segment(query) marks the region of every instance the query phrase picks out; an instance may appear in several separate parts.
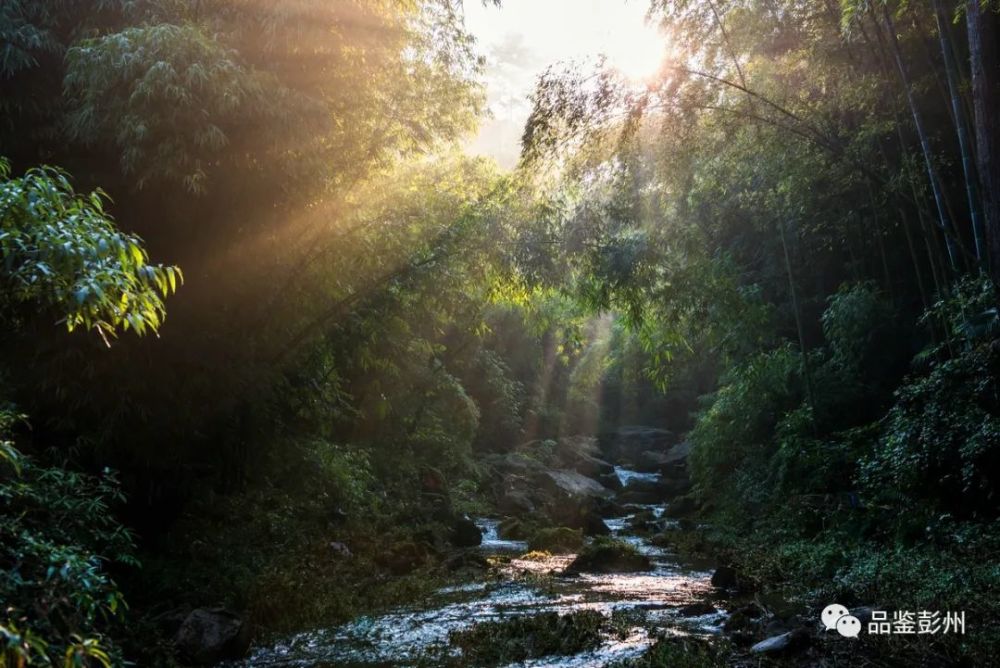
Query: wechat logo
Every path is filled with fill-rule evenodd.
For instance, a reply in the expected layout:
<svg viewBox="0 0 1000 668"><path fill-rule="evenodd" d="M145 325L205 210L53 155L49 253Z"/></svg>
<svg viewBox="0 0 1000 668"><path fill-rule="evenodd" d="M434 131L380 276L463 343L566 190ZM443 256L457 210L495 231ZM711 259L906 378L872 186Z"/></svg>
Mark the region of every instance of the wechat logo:
<svg viewBox="0 0 1000 668"><path fill-rule="evenodd" d="M838 604L832 604L825 607L821 614L821 620L827 630L835 630L843 636L853 638L859 636L861 629L861 625L860 620L856 617L851 615L846 607Z"/></svg>

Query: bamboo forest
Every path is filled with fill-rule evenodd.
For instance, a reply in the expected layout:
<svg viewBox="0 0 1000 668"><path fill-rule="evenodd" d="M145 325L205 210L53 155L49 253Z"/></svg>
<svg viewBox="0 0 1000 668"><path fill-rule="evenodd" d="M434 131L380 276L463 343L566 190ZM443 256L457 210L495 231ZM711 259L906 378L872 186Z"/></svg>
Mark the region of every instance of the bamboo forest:
<svg viewBox="0 0 1000 668"><path fill-rule="evenodd" d="M0 668L254 668L495 667L608 668L1000 666L1000 3L996 0L0 0Z"/></svg>

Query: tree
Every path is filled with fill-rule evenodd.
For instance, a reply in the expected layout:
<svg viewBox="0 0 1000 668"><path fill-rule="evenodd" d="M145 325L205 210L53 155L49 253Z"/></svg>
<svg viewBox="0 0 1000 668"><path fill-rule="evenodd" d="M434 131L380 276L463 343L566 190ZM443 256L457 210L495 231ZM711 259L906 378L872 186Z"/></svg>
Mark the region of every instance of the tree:
<svg viewBox="0 0 1000 668"><path fill-rule="evenodd" d="M981 0L967 0L966 11L971 71L973 106L975 118L976 157L982 193L986 238L989 249L989 265L995 281L1000 281L1000 200L1000 96L1000 55L997 44L997 21L994 3Z"/></svg>

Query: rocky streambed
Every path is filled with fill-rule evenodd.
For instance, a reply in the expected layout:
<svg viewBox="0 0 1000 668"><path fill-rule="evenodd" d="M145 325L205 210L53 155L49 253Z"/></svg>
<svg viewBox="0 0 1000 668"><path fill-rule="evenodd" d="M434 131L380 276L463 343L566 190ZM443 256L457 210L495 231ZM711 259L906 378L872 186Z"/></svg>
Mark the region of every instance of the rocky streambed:
<svg viewBox="0 0 1000 668"><path fill-rule="evenodd" d="M710 569L694 564L681 564L673 553L629 532L628 525L639 514L663 514L663 505L635 505L625 515L605 518L613 535L625 539L650 560L650 570L628 573L581 573L570 576L565 573L576 555L526 554L526 542L501 539L497 534L498 519L483 518L477 521L485 535L480 549L494 563L493 575L478 582L441 589L423 603L374 617L362 617L342 626L301 633L269 646L254 649L243 666L384 666L431 665L458 656L449 641L452 634L480 623L552 612L562 615L589 609L618 620L615 633L604 636L600 645L574 655L540 657L517 665L564 667L598 666L639 655L655 642L658 633L710 635L718 633L726 616L724 608L705 603L712 591Z"/></svg>
<svg viewBox="0 0 1000 668"><path fill-rule="evenodd" d="M737 594L740 583L736 574L715 564L682 558L669 547L671 533L690 523L685 445L662 446L660 430L635 429L603 452L578 442L533 445L552 452L545 462L517 451L494 460L491 495L500 516L475 519L481 538L478 545L458 554L456 562L489 565L473 572L460 584L441 588L420 602L337 626L310 630L253 648L246 659L232 667L417 666L511 665L559 667L628 666L630 661L673 644L706 648L710 658L696 665L735 664L758 654L783 653L809 642L800 611L777 615L766 601ZM661 656L652 665L675 665L677 660ZM713 653L717 645L729 648L726 660ZM598 454L622 463L614 466Z"/></svg>

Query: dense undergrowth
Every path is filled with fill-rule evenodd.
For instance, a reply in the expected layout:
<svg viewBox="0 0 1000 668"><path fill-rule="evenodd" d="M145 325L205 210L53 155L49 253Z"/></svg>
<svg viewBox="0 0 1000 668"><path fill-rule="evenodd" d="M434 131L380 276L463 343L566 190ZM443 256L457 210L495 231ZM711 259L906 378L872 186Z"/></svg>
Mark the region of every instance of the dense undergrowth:
<svg viewBox="0 0 1000 668"><path fill-rule="evenodd" d="M828 349L815 351L813 382L831 375L839 379L833 396L818 386L812 408L793 352L786 349L764 355L737 369L712 400L691 433L696 492L713 527L706 536L713 549L758 583L783 587L814 605L827 601L892 610L965 611L970 623L969 635L940 639L950 658L981 661L995 652L998 640L986 621L1000 614L992 593L1000 583L1000 569L991 558L1000 543L1000 527L996 511L998 438L998 352L990 287L974 280L965 284L923 316L945 324L946 337L922 350L897 387L871 393L865 356L886 360L898 339L879 340L877 320L866 323L873 297L858 298L858 288L835 297L823 319L829 337ZM844 319L857 324L863 334L840 340ZM843 309L843 298L866 306L861 312ZM862 397L883 410L843 403ZM970 323L977 316L986 325L974 329ZM687 546L707 550L705 542Z"/></svg>

